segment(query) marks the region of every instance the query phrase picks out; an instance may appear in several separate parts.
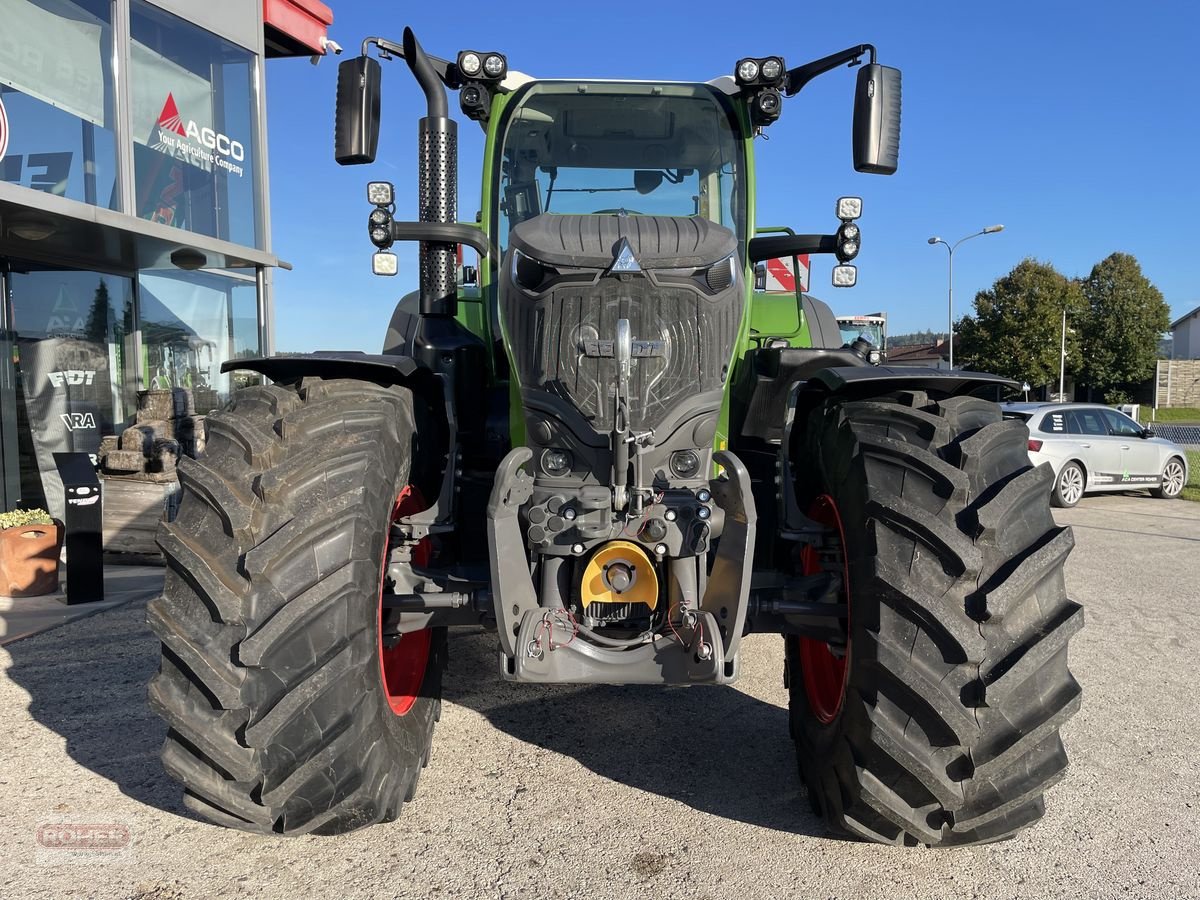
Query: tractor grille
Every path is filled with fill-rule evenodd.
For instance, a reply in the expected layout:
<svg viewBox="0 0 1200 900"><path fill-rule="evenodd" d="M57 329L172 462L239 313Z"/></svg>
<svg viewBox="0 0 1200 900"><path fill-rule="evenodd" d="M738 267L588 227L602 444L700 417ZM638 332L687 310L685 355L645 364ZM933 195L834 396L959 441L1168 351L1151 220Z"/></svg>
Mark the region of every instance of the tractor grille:
<svg viewBox="0 0 1200 900"><path fill-rule="evenodd" d="M598 433L613 428L612 386L617 378L616 360L610 356L594 355L597 342L612 341L619 318L629 319L635 341L659 342L656 355L635 357L631 372L631 425L636 429L652 429L673 409L701 392L722 388L741 308L735 288L713 298L686 287L656 287L644 276L626 281L603 277L594 285L560 283L536 300L523 295L505 304L506 321L522 385L553 393L576 407Z"/></svg>

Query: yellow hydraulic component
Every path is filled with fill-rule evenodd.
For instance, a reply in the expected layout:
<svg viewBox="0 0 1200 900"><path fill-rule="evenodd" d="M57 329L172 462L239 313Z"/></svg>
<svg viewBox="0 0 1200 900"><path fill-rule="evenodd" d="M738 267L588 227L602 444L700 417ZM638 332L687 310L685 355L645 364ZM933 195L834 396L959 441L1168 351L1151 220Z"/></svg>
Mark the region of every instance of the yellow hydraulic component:
<svg viewBox="0 0 1200 900"><path fill-rule="evenodd" d="M652 611L656 606L659 592L656 572L650 558L640 546L628 541L618 540L607 543L596 552L586 566L581 585L581 599L585 609L593 602L618 604L635 603L646 604Z"/></svg>

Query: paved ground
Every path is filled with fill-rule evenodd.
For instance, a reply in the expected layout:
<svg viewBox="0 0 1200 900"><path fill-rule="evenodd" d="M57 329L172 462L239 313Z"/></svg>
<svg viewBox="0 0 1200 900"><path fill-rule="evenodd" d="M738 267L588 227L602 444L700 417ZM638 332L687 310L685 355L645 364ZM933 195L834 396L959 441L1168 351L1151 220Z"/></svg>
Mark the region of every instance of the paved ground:
<svg viewBox="0 0 1200 900"><path fill-rule="evenodd" d="M98 602L65 604L66 591L65 574L60 580L60 589L57 593L38 597L14 598L0 596L0 645L7 644L70 621L99 613L155 592L157 585L161 585L162 569L158 567L140 566L105 566L105 600Z"/></svg>
<svg viewBox="0 0 1200 900"><path fill-rule="evenodd" d="M1049 796L1047 819L1012 842L959 851L901 850L830 840L800 794L786 728L779 639L761 636L747 641L745 677L736 689L536 688L505 686L491 679L492 645L482 636L455 637L446 709L419 798L397 823L339 838L270 839L226 831L190 818L156 760L164 729L144 708L144 686L154 670L157 651L138 602L0 649L8 678L0 682L0 840L0 896L193 897L710 897L997 897L1198 897L1200 893L1200 709L1194 687L1200 668L1200 505L1110 495L1088 500L1059 518L1075 526L1078 545L1068 567L1068 587L1087 607L1088 625L1072 646L1072 667L1085 689L1083 710L1065 729L1074 766ZM104 865L36 850L36 826L55 821L114 822L129 828L133 841L128 855Z"/></svg>

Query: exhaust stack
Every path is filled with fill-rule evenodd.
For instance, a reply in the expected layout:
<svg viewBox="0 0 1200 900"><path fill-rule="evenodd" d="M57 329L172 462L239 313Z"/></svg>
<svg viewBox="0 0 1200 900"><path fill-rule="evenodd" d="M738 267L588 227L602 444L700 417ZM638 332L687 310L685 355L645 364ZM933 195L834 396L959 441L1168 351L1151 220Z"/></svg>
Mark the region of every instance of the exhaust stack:
<svg viewBox="0 0 1200 900"><path fill-rule="evenodd" d="M406 27L403 36L404 58L426 96L428 114L418 123L418 140L419 218L421 222L453 224L457 221L457 123L449 118L445 91L428 58L411 29ZM426 316L454 317L457 311L456 244L421 240L419 251L421 313Z"/></svg>

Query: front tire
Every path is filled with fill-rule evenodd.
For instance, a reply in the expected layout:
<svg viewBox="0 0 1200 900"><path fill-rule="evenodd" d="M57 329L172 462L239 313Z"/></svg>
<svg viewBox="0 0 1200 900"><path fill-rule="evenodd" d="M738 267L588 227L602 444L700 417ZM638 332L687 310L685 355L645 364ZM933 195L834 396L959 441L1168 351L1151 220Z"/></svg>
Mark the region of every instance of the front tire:
<svg viewBox="0 0 1200 900"><path fill-rule="evenodd" d="M380 599L390 524L409 483L414 442L413 399L406 389L348 380L305 379L294 384L250 388L237 394L229 409L210 417L207 453L199 461L181 460L180 479L184 494L176 521L163 526L158 539L167 563L164 591L148 608L148 621L162 642L162 668L149 687L150 704L170 726L161 756L165 769L184 786L184 805L216 823L266 834L339 833L396 817L428 759L434 722L439 717L446 630L404 636L394 650L381 638ZM388 657L409 653L413 664L399 682L385 684Z"/></svg>
<svg viewBox="0 0 1200 900"><path fill-rule="evenodd" d="M1160 487L1151 490L1151 495L1159 499L1166 499L1170 500L1177 499L1182 493L1186 482L1184 462L1178 457L1172 457L1164 467Z"/></svg>
<svg viewBox="0 0 1200 900"><path fill-rule="evenodd" d="M828 654L843 656L846 673L839 703L828 696L829 673L805 670L820 658L795 637L786 638L791 730L797 745L799 769L814 806L833 831L884 844L945 846L983 843L1008 837L1044 815L1043 792L1063 776L1067 763L1058 728L1080 707L1080 688L1067 667L1067 640L1082 626L1082 609L1066 598L1062 569L1073 542L1070 529L1055 526L1047 503L1049 468L1031 468L1026 451L1027 431L1021 422L1003 421L996 405L969 397L932 402L922 393L861 401L829 400L811 414L792 454L801 510L831 504L841 525L849 620L847 645Z"/></svg>

